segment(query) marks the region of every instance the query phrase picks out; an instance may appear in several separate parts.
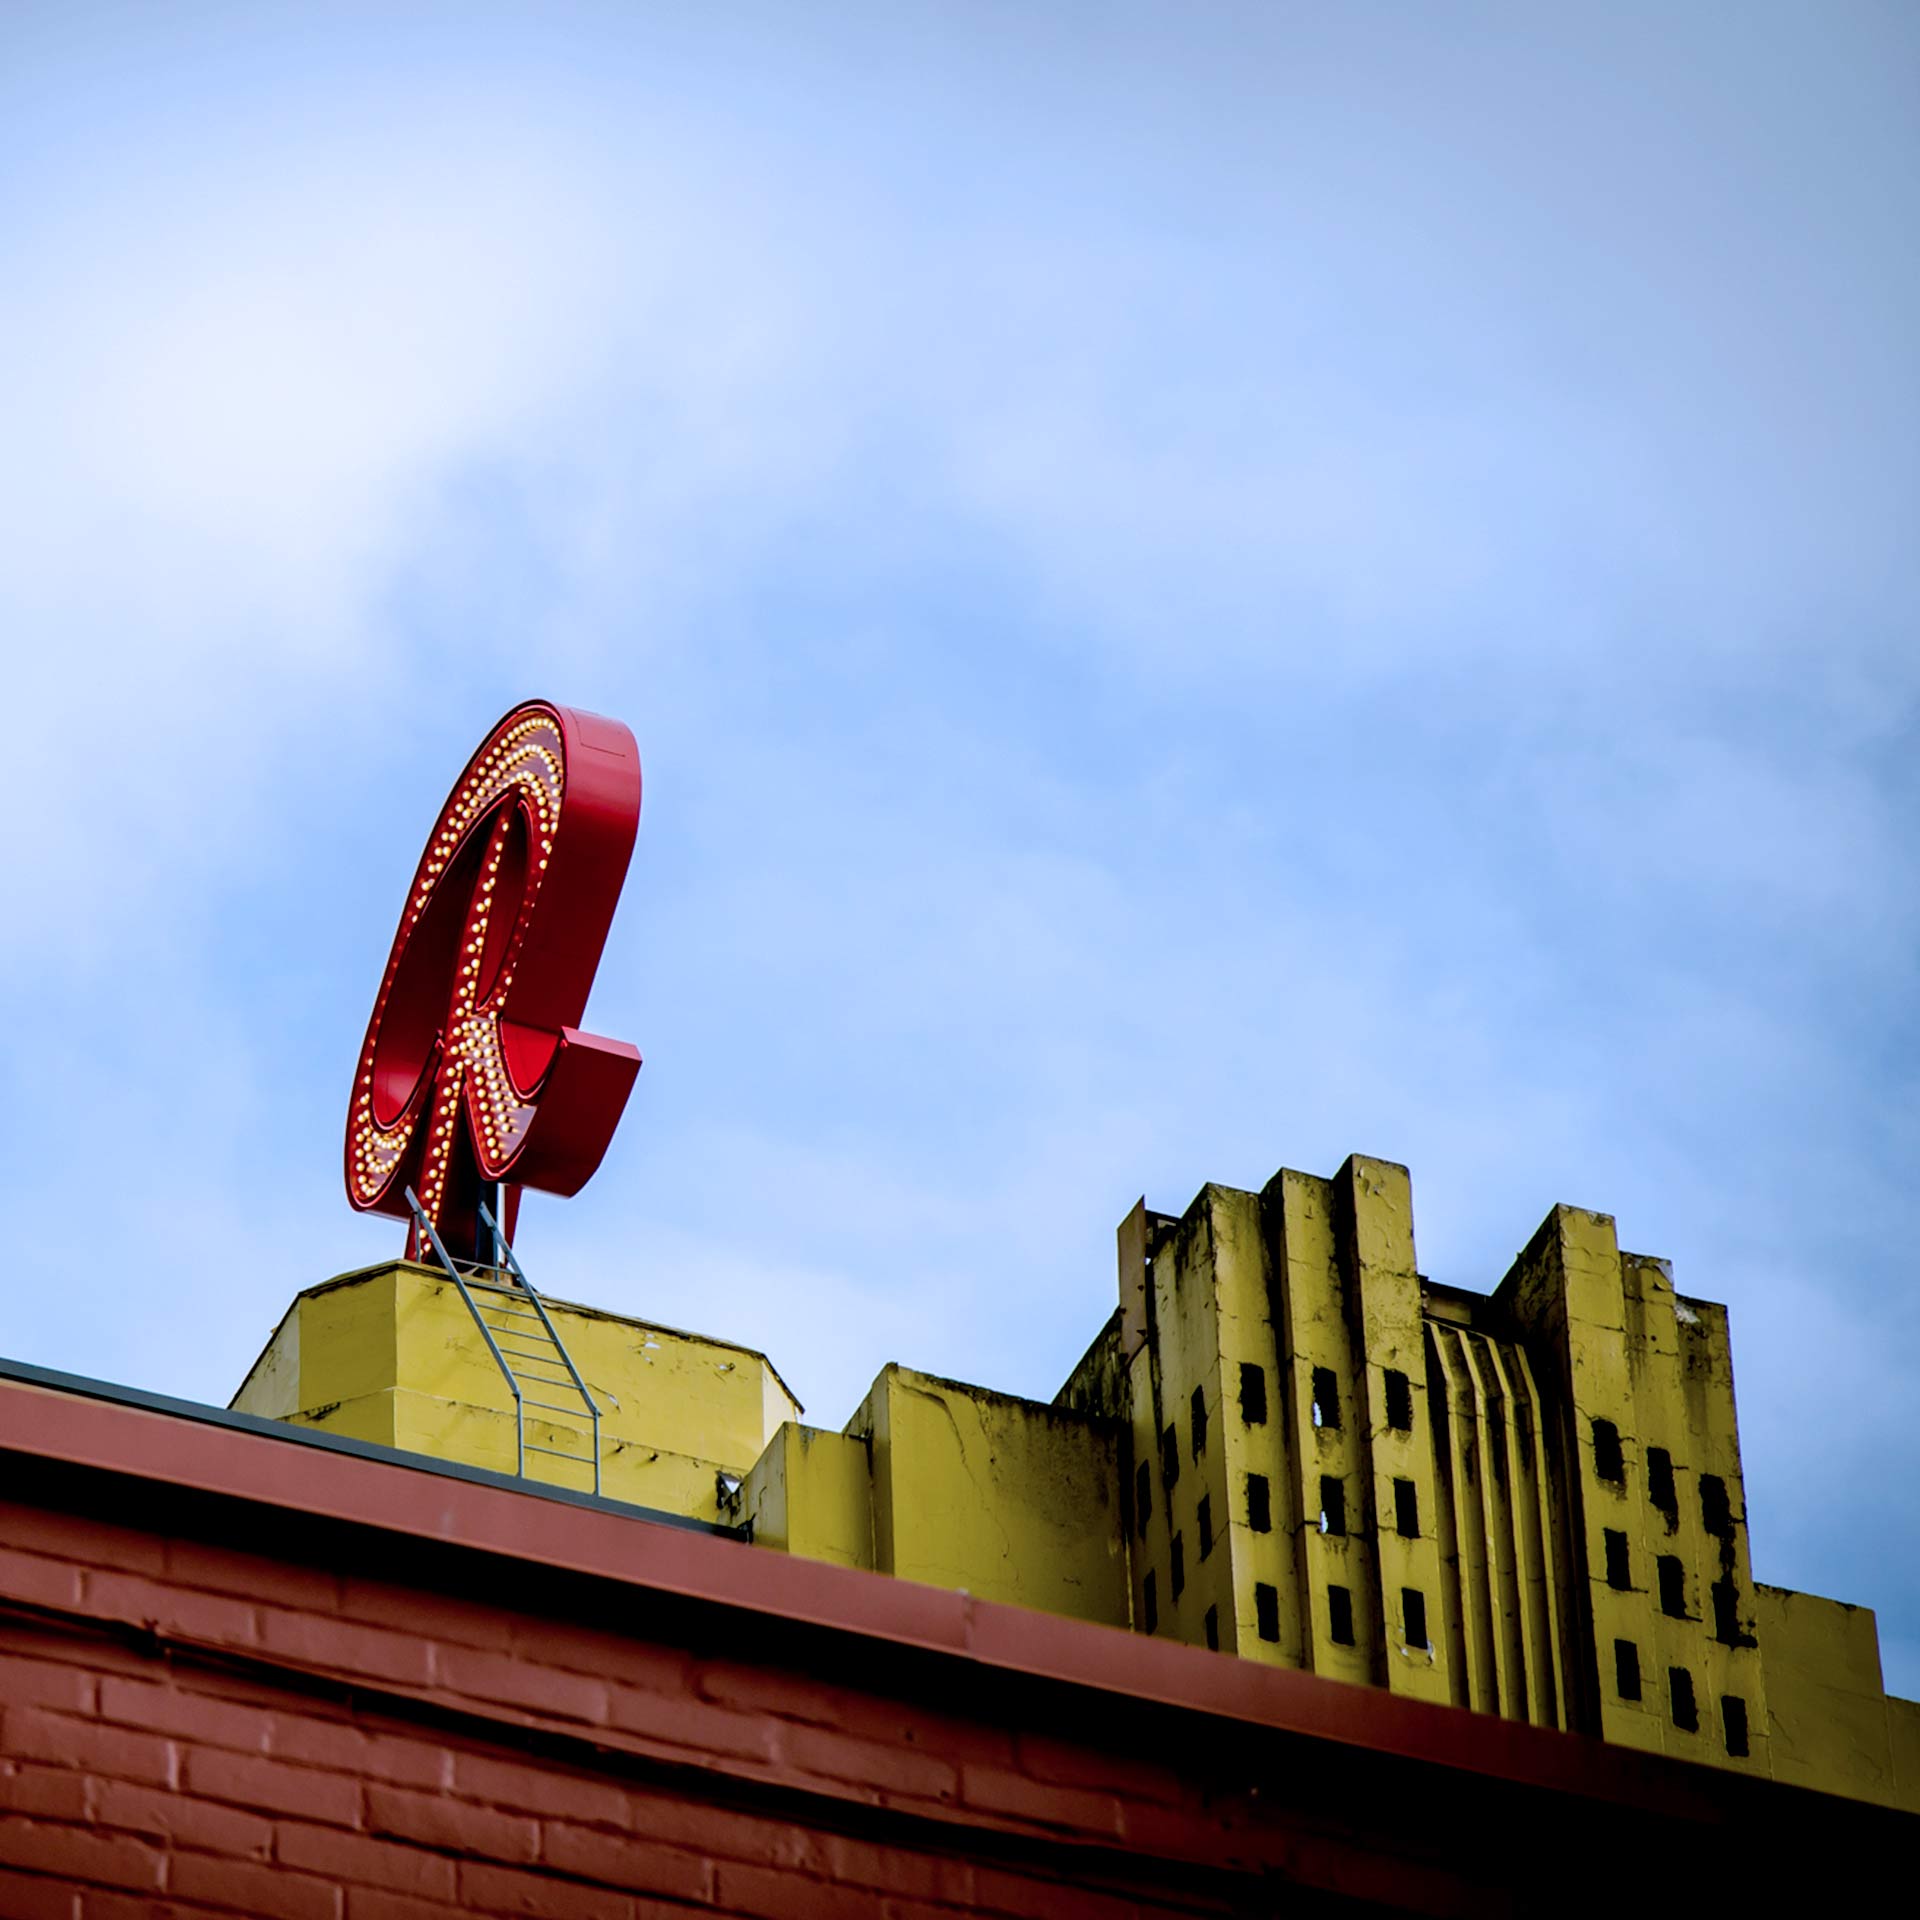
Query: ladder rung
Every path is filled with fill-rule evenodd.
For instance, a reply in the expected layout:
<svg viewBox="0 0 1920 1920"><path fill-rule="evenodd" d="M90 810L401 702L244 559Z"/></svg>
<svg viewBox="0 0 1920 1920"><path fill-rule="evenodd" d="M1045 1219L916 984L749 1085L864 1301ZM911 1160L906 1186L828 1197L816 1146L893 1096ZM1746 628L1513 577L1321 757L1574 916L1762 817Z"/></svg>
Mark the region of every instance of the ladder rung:
<svg viewBox="0 0 1920 1920"><path fill-rule="evenodd" d="M535 1313L520 1309L502 1307L493 1302L481 1303L485 1312L501 1314L507 1316L539 1321L542 1317Z"/></svg>
<svg viewBox="0 0 1920 1920"><path fill-rule="evenodd" d="M509 1368L515 1377L569 1390L577 1390L570 1376L549 1376L535 1373L519 1368ZM542 1364L554 1364L549 1361Z"/></svg>
<svg viewBox="0 0 1920 1920"><path fill-rule="evenodd" d="M582 1409L554 1403L545 1402L523 1397L523 1405L539 1407L578 1418Z"/></svg>
<svg viewBox="0 0 1920 1920"><path fill-rule="evenodd" d="M543 1447L532 1443L526 1443L524 1451L546 1454L572 1461L583 1466L591 1467L594 1463L591 1454L583 1454Z"/></svg>
<svg viewBox="0 0 1920 1920"><path fill-rule="evenodd" d="M504 1354L510 1354L514 1357L535 1362L539 1364L565 1364L560 1361L548 1358L548 1356L537 1352L531 1352L502 1345L500 1351Z"/></svg>

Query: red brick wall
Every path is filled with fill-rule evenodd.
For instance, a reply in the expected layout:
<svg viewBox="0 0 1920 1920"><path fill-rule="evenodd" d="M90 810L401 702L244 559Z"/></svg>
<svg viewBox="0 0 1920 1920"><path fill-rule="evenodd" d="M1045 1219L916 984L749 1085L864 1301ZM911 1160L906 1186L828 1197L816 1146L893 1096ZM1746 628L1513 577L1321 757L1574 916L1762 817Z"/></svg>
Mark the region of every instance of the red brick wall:
<svg viewBox="0 0 1920 1920"><path fill-rule="evenodd" d="M956 1912L1025 1917L1392 1910L1480 1915L1633 1898L1659 1872L1670 1891L1726 1900L1774 1881L1773 1848L1748 1849L1740 1821L1810 1859L1896 1857L1919 1824L1838 1802L1117 1634L535 1498L116 1408L80 1409L45 1394L0 1416L0 1917L241 1914L312 1920L427 1920L430 1915L615 1916L680 1913L919 1920Z"/></svg>
<svg viewBox="0 0 1920 1920"><path fill-rule="evenodd" d="M997 1724L710 1645L705 1649L602 1625L21 1505L0 1504L0 1706L0 1912L13 1916L249 1913L312 1920L419 1920L451 1913L605 1917L684 1910L754 1916L1108 1915L1229 1910L1229 1889L1204 1884L1225 1863L1260 1867L1260 1831L1235 1837L1232 1805L1206 1809L1169 1763L1096 1750L1034 1721ZM1199 1875L1168 1870L1196 1852Z"/></svg>

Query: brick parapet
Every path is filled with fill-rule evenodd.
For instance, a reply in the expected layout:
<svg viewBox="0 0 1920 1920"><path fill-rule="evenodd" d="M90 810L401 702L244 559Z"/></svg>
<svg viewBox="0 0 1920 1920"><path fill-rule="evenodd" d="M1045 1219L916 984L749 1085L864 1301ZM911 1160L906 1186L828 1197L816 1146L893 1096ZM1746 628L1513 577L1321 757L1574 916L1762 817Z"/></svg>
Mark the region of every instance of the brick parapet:
<svg viewBox="0 0 1920 1920"><path fill-rule="evenodd" d="M1894 1840L1891 1816L1327 1682L836 1568L785 1563L736 1544L568 1507L558 1553L541 1503L410 1471L104 1405L0 1393L0 1915L251 1914L406 1920L446 1914L1028 1915L1236 1912L1270 1904L1280 1885L1306 1911L1364 1900L1416 1911L1497 1911L1514 1904L1514 1851L1448 1843L1477 1819L1524 1812L1541 1847L1632 1817L1642 1846L1706 1861L1730 1823L1760 1815L1799 1823L1856 1858Z"/></svg>

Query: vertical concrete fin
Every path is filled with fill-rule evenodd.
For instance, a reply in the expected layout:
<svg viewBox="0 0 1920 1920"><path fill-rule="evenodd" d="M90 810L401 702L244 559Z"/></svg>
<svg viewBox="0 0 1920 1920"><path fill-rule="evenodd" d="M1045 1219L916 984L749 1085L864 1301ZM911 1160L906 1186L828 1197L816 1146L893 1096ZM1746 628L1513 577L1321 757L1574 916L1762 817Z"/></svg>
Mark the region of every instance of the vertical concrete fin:
<svg viewBox="0 0 1920 1920"><path fill-rule="evenodd" d="M1570 1636L1561 1621L1572 1594L1570 1567L1563 1530L1557 1523L1544 1414L1525 1347L1513 1346L1510 1372L1524 1415L1528 1447L1531 1453L1531 1504L1524 1524L1530 1581L1538 1581L1533 1629L1536 1650L1533 1665L1542 1677L1542 1689L1547 1695L1545 1724L1566 1730L1568 1686L1564 1652Z"/></svg>
<svg viewBox="0 0 1920 1920"><path fill-rule="evenodd" d="M1428 1411L1433 1433L1433 1530L1440 1563L1441 1616L1450 1704L1470 1708L1476 1703L1475 1668L1470 1650L1458 1519L1454 1494L1456 1470L1453 1454L1454 1420L1450 1412L1455 1388L1454 1371L1444 1345L1447 1336L1443 1329L1429 1322L1425 1330Z"/></svg>
<svg viewBox="0 0 1920 1920"><path fill-rule="evenodd" d="M1339 1318L1338 1286L1331 1227L1329 1182L1284 1168L1268 1184L1261 1195L1261 1220L1267 1251L1270 1319L1275 1363L1264 1470L1271 1478L1271 1533L1256 1552L1277 1592L1284 1663L1322 1671L1317 1656L1324 1646L1325 1618L1317 1618L1314 1570L1309 1553L1309 1527L1317 1523L1318 1499L1308 1508L1304 1476L1318 1472L1318 1433L1313 1423L1311 1382L1317 1348L1313 1329L1329 1315Z"/></svg>
<svg viewBox="0 0 1920 1920"><path fill-rule="evenodd" d="M1498 1395L1483 1336L1464 1331L1455 1335L1472 1398L1482 1543L1484 1548L1485 1612L1489 1627L1500 1712L1509 1717L1527 1718L1526 1688L1509 1493L1512 1481L1503 1402Z"/></svg>
<svg viewBox="0 0 1920 1920"><path fill-rule="evenodd" d="M1129 1359L1147 1340L1148 1216L1143 1195L1117 1228L1118 1296L1121 1318L1121 1349L1123 1358Z"/></svg>
<svg viewBox="0 0 1920 1920"><path fill-rule="evenodd" d="M1507 1307L1549 1375L1559 1414L1574 1581L1586 1602L1573 1610L1579 1638L1568 1664L1576 1687L1569 1703L1569 1724L1640 1748L1668 1748L1666 1649L1652 1597L1657 1561L1648 1539L1643 1455L1639 1437L1626 1285L1612 1217L1563 1204L1551 1211L1496 1294L1495 1305ZM1630 1648L1643 1676L1639 1699L1627 1698L1617 1684L1619 1647Z"/></svg>
<svg viewBox="0 0 1920 1920"><path fill-rule="evenodd" d="M1437 1481L1427 1400L1427 1370L1420 1280L1416 1268L1410 1175L1397 1163L1353 1155L1332 1182L1346 1318L1353 1340L1352 1366L1366 1526L1381 1635L1382 1680L1394 1691L1442 1704L1452 1699L1446 1636L1433 1630L1443 1609L1440 1547L1435 1528ZM1424 1645L1410 1643L1408 1613L1428 1617Z"/></svg>
<svg viewBox="0 0 1920 1920"><path fill-rule="evenodd" d="M1348 1312L1340 1241L1351 1241L1351 1207L1339 1191L1346 1184L1283 1171L1266 1191L1278 1197L1279 1242L1273 1243L1289 1358L1284 1393L1292 1466L1290 1494L1309 1662L1315 1672L1351 1681L1375 1682L1384 1656L1384 1626L1373 1544L1363 1525L1368 1490L1367 1411L1359 1344ZM1321 1529L1322 1480L1336 1482L1361 1531Z"/></svg>
<svg viewBox="0 0 1920 1920"><path fill-rule="evenodd" d="M1468 1685L1466 1704L1482 1711L1499 1714L1502 1704L1491 1582L1488 1565L1487 1520L1480 1489L1484 1468L1481 1440L1482 1428L1477 1389L1458 1328L1435 1328L1435 1351L1447 1390L1449 1465L1453 1546Z"/></svg>

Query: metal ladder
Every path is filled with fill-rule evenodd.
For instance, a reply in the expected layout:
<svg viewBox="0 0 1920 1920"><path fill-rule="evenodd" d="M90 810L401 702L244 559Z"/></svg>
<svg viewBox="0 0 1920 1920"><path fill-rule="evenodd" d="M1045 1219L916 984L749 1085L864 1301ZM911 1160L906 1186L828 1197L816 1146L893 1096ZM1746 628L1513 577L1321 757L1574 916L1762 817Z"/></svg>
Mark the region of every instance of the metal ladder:
<svg viewBox="0 0 1920 1920"><path fill-rule="evenodd" d="M478 1216L494 1242L494 1263L455 1261L409 1185L404 1191L417 1227L461 1295L513 1397L516 1427L516 1474L525 1478L527 1454L543 1454L592 1468L592 1493L601 1493L601 1413L550 1318L542 1298L527 1279L498 1221L483 1200ZM528 1441L525 1416L528 1406L577 1418L583 1408L590 1421L591 1456ZM528 1387L577 1396L579 1406L531 1396Z"/></svg>

